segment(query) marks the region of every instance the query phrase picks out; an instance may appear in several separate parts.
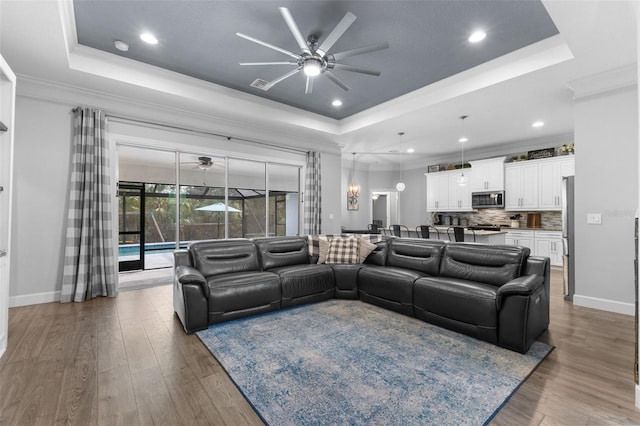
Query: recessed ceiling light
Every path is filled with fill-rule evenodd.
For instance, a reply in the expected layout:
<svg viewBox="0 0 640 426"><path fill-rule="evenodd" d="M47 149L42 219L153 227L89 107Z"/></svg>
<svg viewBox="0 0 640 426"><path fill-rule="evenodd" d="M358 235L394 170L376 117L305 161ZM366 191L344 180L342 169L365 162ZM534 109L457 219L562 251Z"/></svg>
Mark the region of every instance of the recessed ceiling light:
<svg viewBox="0 0 640 426"><path fill-rule="evenodd" d="M460 143L463 143L468 141L468 138L464 137L461 137L459 140Z"/></svg>
<svg viewBox="0 0 640 426"><path fill-rule="evenodd" d="M409 148L405 151L408 153L414 153L415 151L415 149L413 148Z"/></svg>
<svg viewBox="0 0 640 426"><path fill-rule="evenodd" d="M141 39L146 43L154 45L158 43L158 40L153 34L149 33L142 33L140 36Z"/></svg>
<svg viewBox="0 0 640 426"><path fill-rule="evenodd" d="M532 127L536 128L543 127L545 123L542 121L537 121L532 124Z"/></svg>
<svg viewBox="0 0 640 426"><path fill-rule="evenodd" d="M114 43L115 48L121 51L125 52L129 50L129 46L127 43L120 40L116 40Z"/></svg>
<svg viewBox="0 0 640 426"><path fill-rule="evenodd" d="M336 99L332 101L332 105L335 107L338 107L342 105L342 101L338 99Z"/></svg>
<svg viewBox="0 0 640 426"><path fill-rule="evenodd" d="M468 41L472 43L476 43L481 41L485 39L486 38L486 34L484 31L478 30L476 31L475 31L469 36Z"/></svg>

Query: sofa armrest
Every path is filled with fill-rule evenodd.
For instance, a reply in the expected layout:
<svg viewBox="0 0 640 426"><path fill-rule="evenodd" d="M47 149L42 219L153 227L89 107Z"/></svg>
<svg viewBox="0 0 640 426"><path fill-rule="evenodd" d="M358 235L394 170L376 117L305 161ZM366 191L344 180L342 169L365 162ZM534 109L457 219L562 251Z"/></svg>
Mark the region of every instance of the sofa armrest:
<svg viewBox="0 0 640 426"><path fill-rule="evenodd" d="M206 297L210 296L209 295L209 289L206 282L205 278L200 271L193 267L189 266L182 265L175 268L175 275L178 282L183 285L187 284L200 285L204 292Z"/></svg>
<svg viewBox="0 0 640 426"><path fill-rule="evenodd" d="M174 295L173 300L174 310L182 323L186 332L189 333L207 328L208 324L208 306L209 288L203 275L195 268L191 266L180 265L175 267L174 282Z"/></svg>
<svg viewBox="0 0 640 426"><path fill-rule="evenodd" d="M513 295L529 296L537 291L544 283L544 278L538 275L525 275L514 279L501 286L496 293L496 306L499 311L500 309L504 298Z"/></svg>

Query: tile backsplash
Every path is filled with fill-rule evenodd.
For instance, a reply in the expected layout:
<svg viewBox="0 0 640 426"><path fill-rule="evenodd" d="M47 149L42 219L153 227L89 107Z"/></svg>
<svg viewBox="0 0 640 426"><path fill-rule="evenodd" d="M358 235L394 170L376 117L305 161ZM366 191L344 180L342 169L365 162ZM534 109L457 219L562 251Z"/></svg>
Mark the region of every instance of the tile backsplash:
<svg viewBox="0 0 640 426"><path fill-rule="evenodd" d="M510 217L520 213L519 223L521 228L527 228L527 213L541 213L541 228L546 229L555 229L560 230L562 227L561 211L539 211L533 212L521 211L515 212L502 209L479 209L473 212L455 213L440 213L441 217L456 217L460 220L467 218L468 225L489 224L501 225L506 227L510 226Z"/></svg>

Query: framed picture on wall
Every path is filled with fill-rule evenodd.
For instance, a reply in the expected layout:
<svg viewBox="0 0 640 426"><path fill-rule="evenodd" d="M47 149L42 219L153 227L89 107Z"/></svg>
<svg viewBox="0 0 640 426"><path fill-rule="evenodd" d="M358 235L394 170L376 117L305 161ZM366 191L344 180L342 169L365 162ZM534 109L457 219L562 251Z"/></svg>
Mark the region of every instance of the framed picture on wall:
<svg viewBox="0 0 640 426"><path fill-rule="evenodd" d="M347 192L347 210L359 210L359 203L358 196L356 195L349 194L349 192Z"/></svg>

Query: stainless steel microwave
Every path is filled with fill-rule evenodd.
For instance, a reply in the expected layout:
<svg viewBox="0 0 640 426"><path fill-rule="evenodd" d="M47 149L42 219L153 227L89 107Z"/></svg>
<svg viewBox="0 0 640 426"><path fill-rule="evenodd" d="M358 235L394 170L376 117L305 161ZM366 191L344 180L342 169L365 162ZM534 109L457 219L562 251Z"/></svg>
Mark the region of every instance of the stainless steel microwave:
<svg viewBox="0 0 640 426"><path fill-rule="evenodd" d="M504 191L490 191L486 192L472 192L472 208L476 209L483 208L504 208Z"/></svg>

